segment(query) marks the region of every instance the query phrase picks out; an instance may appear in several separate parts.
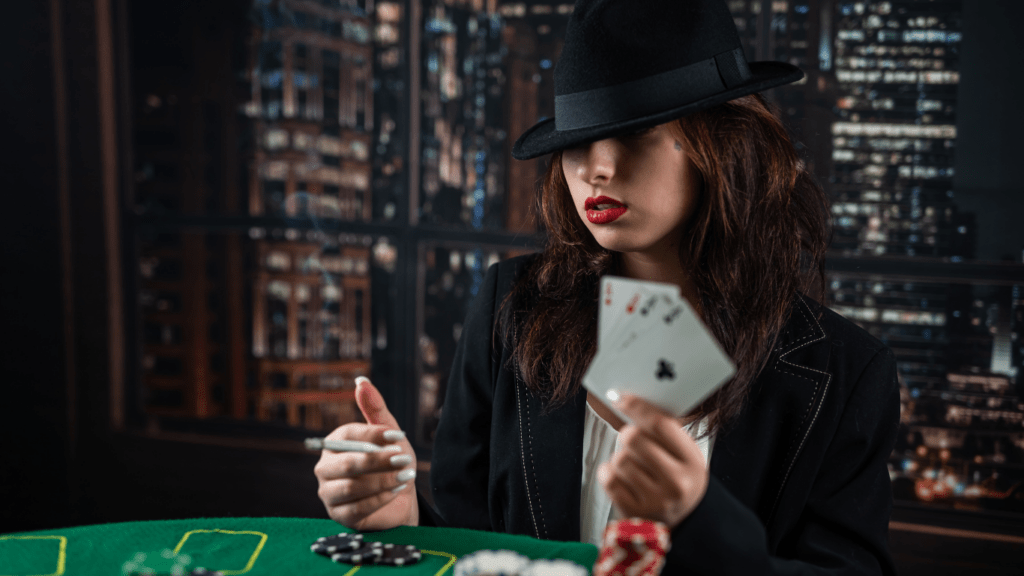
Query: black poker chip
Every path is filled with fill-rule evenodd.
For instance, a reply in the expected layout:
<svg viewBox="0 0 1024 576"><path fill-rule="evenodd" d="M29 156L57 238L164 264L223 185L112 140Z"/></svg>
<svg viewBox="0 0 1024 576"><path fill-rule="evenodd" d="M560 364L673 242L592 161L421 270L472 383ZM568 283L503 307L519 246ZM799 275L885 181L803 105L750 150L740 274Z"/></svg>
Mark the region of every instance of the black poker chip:
<svg viewBox="0 0 1024 576"><path fill-rule="evenodd" d="M340 533L336 535L321 537L311 545L311 550L317 553L327 556L340 552L358 550L363 544L363 535L359 533Z"/></svg>
<svg viewBox="0 0 1024 576"><path fill-rule="evenodd" d="M377 564L396 566L403 566L417 563L422 557L421 551L416 547L412 545L397 545L388 543L383 545L381 557L377 560Z"/></svg>
<svg viewBox="0 0 1024 576"><path fill-rule="evenodd" d="M201 567L199 567L189 572L189 576L224 576L222 571L214 571Z"/></svg>
<svg viewBox="0 0 1024 576"><path fill-rule="evenodd" d="M336 562L357 565L374 564L383 556L384 550L384 545L380 542L363 542L358 548L336 552L330 555L331 560Z"/></svg>

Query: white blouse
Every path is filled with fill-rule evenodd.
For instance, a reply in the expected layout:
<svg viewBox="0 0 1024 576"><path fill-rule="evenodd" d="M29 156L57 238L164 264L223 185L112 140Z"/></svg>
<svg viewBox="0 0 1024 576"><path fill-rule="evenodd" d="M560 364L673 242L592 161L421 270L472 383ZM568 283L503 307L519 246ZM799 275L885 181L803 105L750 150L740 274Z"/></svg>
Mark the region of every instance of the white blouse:
<svg viewBox="0 0 1024 576"><path fill-rule="evenodd" d="M607 422L587 403L584 427L583 460L580 515L581 541L590 543L600 547L604 529L609 522L619 517L608 496L598 481L596 474L599 465L609 460L613 453L618 450L618 432ZM707 463L709 463L713 441L707 436L696 440ZM698 437L705 429L706 421L702 420L684 427L692 437Z"/></svg>

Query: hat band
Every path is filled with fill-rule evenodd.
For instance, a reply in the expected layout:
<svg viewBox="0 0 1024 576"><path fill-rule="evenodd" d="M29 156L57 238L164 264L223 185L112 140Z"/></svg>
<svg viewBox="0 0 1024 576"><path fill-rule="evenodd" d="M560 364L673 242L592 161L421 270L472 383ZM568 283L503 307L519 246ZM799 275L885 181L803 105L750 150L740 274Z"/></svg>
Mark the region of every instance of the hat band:
<svg viewBox="0 0 1024 576"><path fill-rule="evenodd" d="M568 131L635 119L662 112L701 100L742 84L752 77L741 48L737 48L700 62L637 80L611 86L555 96L555 127L557 131Z"/></svg>

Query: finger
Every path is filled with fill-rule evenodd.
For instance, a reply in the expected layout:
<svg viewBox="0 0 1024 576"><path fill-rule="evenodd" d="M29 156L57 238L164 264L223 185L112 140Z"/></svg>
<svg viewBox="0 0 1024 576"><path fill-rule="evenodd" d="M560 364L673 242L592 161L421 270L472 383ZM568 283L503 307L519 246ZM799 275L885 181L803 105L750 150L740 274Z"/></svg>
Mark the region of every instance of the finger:
<svg viewBox="0 0 1024 576"><path fill-rule="evenodd" d="M693 457L692 453L685 445L684 439L689 437L675 418L658 407L633 394L624 393L620 395L614 406L628 416L635 426L662 446L672 455L682 460L687 460Z"/></svg>
<svg viewBox="0 0 1024 576"><path fill-rule="evenodd" d="M346 424L339 427L326 436L324 440L352 440L368 442L385 447L391 443L400 442L406 439L405 432L383 425L366 424L354 422Z"/></svg>
<svg viewBox="0 0 1024 576"><path fill-rule="evenodd" d="M331 434L327 435L323 440L355 440L361 442L368 442L382 446L389 443L405 439L407 434L383 424L367 424L360 422L349 422L331 430Z"/></svg>
<svg viewBox="0 0 1024 576"><path fill-rule="evenodd" d="M358 377L356 381L356 400L362 414L368 424L383 425L388 428L398 430L400 429L397 421L388 409L380 393L366 377Z"/></svg>
<svg viewBox="0 0 1024 576"><path fill-rule="evenodd" d="M632 434L648 447L642 452L628 445L624 445L608 460L615 475L628 482L637 484L641 495L649 494L660 485L670 483L684 468L679 462L674 460L658 447L654 446L640 433L634 429ZM651 452L655 453L654 458L647 456ZM657 450L663 452L660 456L656 454Z"/></svg>
<svg viewBox="0 0 1024 576"><path fill-rule="evenodd" d="M633 425L627 425L620 430L619 439L619 450L612 457L611 462L630 461L636 469L654 482L670 481L685 471L685 463L678 460L667 450L649 436Z"/></svg>
<svg viewBox="0 0 1024 576"><path fill-rule="evenodd" d="M385 493L398 492L405 488L416 477L416 470L408 469L396 472L369 474L354 478L344 478L322 482L318 490L318 495L323 502L330 507L339 506Z"/></svg>
<svg viewBox="0 0 1024 576"><path fill-rule="evenodd" d="M351 478L373 473L394 471L414 465L416 460L414 455L385 449L380 452L370 453L349 452L339 453L325 451L315 467L314 472L317 477L326 480L345 478Z"/></svg>
<svg viewBox="0 0 1024 576"><path fill-rule="evenodd" d="M598 479L612 502L625 517L639 515L641 508L642 497L637 493L636 488L632 483L625 480L615 472L614 468L608 463L603 463L598 470Z"/></svg>
<svg viewBox="0 0 1024 576"><path fill-rule="evenodd" d="M325 504L329 516L336 521L344 525L351 527L395 500L402 492L385 491L365 498L334 506Z"/></svg>

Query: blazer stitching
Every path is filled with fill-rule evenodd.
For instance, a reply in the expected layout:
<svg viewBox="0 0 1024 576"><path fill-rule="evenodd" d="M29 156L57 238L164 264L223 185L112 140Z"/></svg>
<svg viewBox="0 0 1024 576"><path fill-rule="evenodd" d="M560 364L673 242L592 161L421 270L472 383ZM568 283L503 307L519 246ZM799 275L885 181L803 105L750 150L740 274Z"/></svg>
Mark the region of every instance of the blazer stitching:
<svg viewBox="0 0 1024 576"><path fill-rule="evenodd" d="M526 467L526 462L525 443L523 437L523 412L520 401L520 389L521 381L518 366L513 366L516 382L516 397L520 428L520 438L521 458L523 465L524 480L531 517L537 537L541 538L540 532L533 506L532 501L529 484L529 477ZM515 315L513 315L513 348L517 340L517 331L518 325L516 321ZM531 467L532 465L532 441L531 443ZM534 477L536 478L535 470Z"/></svg>
<svg viewBox="0 0 1024 576"><path fill-rule="evenodd" d="M527 424L527 437L529 441L528 447L529 447L531 471L532 471L535 483L539 486L539 482L537 478L536 469L533 456L532 447L532 431L528 408L529 402L529 397L525 396L524 401L527 406L526 420ZM543 515L543 508L542 503L539 497L539 488L538 491L537 505L539 512L541 528L543 533L542 537L546 537L547 533L546 526L546 522Z"/></svg>
<svg viewBox="0 0 1024 576"><path fill-rule="evenodd" d="M789 476L795 464L796 459L810 435L824 401L818 400L818 405L803 437L790 459L768 518L769 523L773 517ZM791 348L779 358L780 361L795 367L803 368L825 376L824 386L821 397L822 399L827 392L831 381L831 374L808 367L799 366L788 361L783 358L798 348ZM799 347L806 346L825 338L825 334L813 312L811 316L814 320L820 337ZM801 426L807 415L814 404L814 399L821 384L820 380L816 385L812 397L812 401L801 420ZM801 378L813 381L805 376L801 376L789 371L783 371ZM800 297L800 303L806 308L807 304ZM801 313L807 321L807 315L801 308Z"/></svg>
<svg viewBox="0 0 1024 576"><path fill-rule="evenodd" d="M800 339L789 349L780 355L776 364L775 369L781 372L793 375L812 382L816 384L812 399L821 383L807 377L798 375L791 371L787 371L780 368L779 364L784 363L795 368L801 368L822 374L826 373L807 367L796 365L786 360L786 356L798 349L809 345L825 338L825 334L815 318L818 329L818 339L796 346L801 342L816 335L813 333ZM813 401L807 407L800 421L801 426L805 422L813 405ZM797 307L806 322L810 324L807 314L799 305ZM799 303L805 307L807 306L803 299L799 297Z"/></svg>

